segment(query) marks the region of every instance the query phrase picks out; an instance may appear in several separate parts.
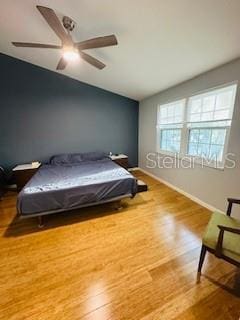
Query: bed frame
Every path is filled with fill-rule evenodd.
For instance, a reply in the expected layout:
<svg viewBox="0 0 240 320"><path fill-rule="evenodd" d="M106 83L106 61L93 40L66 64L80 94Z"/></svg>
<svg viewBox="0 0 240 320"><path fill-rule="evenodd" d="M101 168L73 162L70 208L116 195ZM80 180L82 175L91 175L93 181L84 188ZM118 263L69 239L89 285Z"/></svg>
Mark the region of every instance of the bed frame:
<svg viewBox="0 0 240 320"><path fill-rule="evenodd" d="M131 198L135 197L131 194L127 194L104 200L96 202L83 204L83 205L76 207L64 209L60 209L42 212L32 214L22 215L22 214L18 212L18 215L19 219L24 219L37 217L38 219L38 224L39 228L43 228L44 226L44 217L47 215L58 213L62 213L65 212L79 209L92 206L99 205L112 202L116 202L120 203L121 200L125 198ZM119 204L117 208L119 210L121 209L121 205Z"/></svg>

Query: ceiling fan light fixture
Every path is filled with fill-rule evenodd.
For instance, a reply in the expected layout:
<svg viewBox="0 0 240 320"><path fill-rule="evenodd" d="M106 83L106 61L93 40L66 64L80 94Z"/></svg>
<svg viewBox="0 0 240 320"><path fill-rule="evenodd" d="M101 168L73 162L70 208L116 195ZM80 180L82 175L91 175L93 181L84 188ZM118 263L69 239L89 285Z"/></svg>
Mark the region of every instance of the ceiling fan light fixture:
<svg viewBox="0 0 240 320"><path fill-rule="evenodd" d="M63 55L64 59L69 62L72 62L76 61L80 59L80 56L78 50L74 49L66 49L65 51L64 49Z"/></svg>
<svg viewBox="0 0 240 320"><path fill-rule="evenodd" d="M71 36L70 32L74 29L75 23L70 17L64 16L62 21L60 21L54 10L50 8L43 6L37 5L36 7L49 26L56 35L61 41L61 45L21 42L12 42L13 45L17 47L31 48L54 49L61 49L61 57L56 67L56 70L64 70L67 66L69 62L77 62L81 59L96 68L100 70L104 69L106 65L97 59L90 55L84 52L83 50L92 49L102 48L117 45L118 42L114 34L110 35L97 37L79 42L74 42Z"/></svg>

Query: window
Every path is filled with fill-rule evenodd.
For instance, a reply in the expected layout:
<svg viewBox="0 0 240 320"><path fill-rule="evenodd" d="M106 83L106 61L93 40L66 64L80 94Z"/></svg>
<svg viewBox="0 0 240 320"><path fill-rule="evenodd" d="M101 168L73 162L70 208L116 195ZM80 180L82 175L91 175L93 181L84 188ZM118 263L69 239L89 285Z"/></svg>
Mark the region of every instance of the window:
<svg viewBox="0 0 240 320"><path fill-rule="evenodd" d="M179 152L180 150L181 132L181 130L179 129L163 129L161 132L161 146L163 150L175 152Z"/></svg>
<svg viewBox="0 0 240 320"><path fill-rule="evenodd" d="M216 159L216 161L222 161L223 157L224 145L226 134L226 128L215 129L217 128L207 128L205 129L190 129L189 135L188 150L188 154L193 156L197 156L212 160Z"/></svg>
<svg viewBox="0 0 240 320"><path fill-rule="evenodd" d="M176 102L164 105L159 109L159 115L158 124L159 132L158 130L160 145L160 149L166 151L178 153L180 152L181 136L181 130L183 126L184 112L185 100L181 100Z"/></svg>
<svg viewBox="0 0 240 320"><path fill-rule="evenodd" d="M187 155L195 158L204 159L210 164L212 162L224 165L224 158L226 151L228 136L231 125L232 116L235 99L237 85L235 84L218 89L213 90L171 103L159 106L158 112L157 133L157 151L165 154L177 153L181 156Z"/></svg>

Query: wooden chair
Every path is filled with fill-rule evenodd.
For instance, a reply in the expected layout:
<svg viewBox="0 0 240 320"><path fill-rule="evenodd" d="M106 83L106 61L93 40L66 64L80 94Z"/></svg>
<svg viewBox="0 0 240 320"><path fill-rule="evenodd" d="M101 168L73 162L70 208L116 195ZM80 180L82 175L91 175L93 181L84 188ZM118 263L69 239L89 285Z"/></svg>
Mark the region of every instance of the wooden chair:
<svg viewBox="0 0 240 320"><path fill-rule="evenodd" d="M202 245L199 263L198 268L197 281L200 282L201 270L207 250L213 254L218 258L222 259L240 268L240 220L231 217L231 213L233 204L240 204L240 199L228 198L228 206L226 215L220 213L214 212L210 220L203 236Z"/></svg>

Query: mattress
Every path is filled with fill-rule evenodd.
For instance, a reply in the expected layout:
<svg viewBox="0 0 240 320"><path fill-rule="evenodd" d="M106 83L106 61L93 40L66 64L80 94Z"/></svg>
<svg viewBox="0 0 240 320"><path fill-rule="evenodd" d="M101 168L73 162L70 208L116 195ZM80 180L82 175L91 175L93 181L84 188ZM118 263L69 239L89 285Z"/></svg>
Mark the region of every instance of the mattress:
<svg viewBox="0 0 240 320"><path fill-rule="evenodd" d="M109 159L102 159L104 160L82 162L77 164L57 165L42 165L37 172L25 186L19 194L17 200L17 210L20 215L24 216L62 209L66 210L81 207L81 205L92 204L113 198L119 197L125 195L135 195L137 191L137 181L129 172Z"/></svg>

